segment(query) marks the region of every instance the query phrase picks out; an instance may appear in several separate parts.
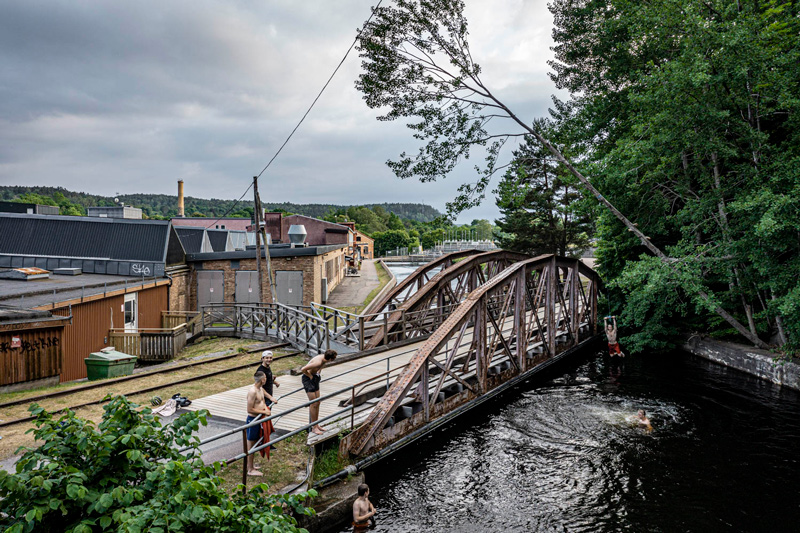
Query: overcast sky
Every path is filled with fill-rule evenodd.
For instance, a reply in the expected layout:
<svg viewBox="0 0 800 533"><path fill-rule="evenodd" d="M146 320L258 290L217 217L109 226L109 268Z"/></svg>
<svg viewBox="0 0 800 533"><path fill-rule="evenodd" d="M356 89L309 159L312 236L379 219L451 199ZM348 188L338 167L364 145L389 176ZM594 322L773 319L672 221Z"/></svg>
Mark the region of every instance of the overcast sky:
<svg viewBox="0 0 800 533"><path fill-rule="evenodd" d="M118 1L80 0L40 2L4 0L0 3L0 185L54 185L95 194L157 193L176 194L176 180L185 179L187 196L236 199L284 141L344 54L376 0L246 1ZM400 123L378 122L354 87L361 61L354 50L287 147L260 180L262 200L346 204L393 202L426 202L442 211L460 183L475 180L472 162L464 163L455 175L436 184L397 179L385 165L386 160L417 149L409 131ZM545 0L466 0L472 55L484 70L483 80L527 120L546 114L555 88L548 78L552 22ZM459 221L498 217L493 198L487 198L482 206L462 214Z"/></svg>

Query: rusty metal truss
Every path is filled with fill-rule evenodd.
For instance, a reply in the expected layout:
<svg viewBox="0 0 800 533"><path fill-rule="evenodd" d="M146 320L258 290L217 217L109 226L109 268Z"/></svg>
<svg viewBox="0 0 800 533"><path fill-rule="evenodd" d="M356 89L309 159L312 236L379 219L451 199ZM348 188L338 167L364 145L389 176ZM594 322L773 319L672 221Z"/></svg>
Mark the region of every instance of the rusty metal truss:
<svg viewBox="0 0 800 533"><path fill-rule="evenodd" d="M342 450L355 455L362 455L383 447L420 428L511 380L520 378L548 360L597 334L597 294L601 287L600 278L593 270L578 260L549 255L518 261L516 254L495 253L490 256L483 254L466 259L436 275L403 305L405 312L424 310L436 314L436 307L452 302L458 303L434 330L380 399L361 425L341 442Z"/></svg>
<svg viewBox="0 0 800 533"><path fill-rule="evenodd" d="M437 273L450 267L459 259L481 253L477 250L471 249L449 253L422 265L385 295L371 304L369 308L376 312L398 309L415 293L419 290Z"/></svg>
<svg viewBox="0 0 800 533"><path fill-rule="evenodd" d="M528 255L502 250L474 254L470 251L452 253L420 268L411 276L398 286L387 299L385 305L395 305L389 315L384 317L385 324L380 326L365 344L364 349L374 348L382 344L430 335L466 297L470 293L507 268L522 260L529 259ZM438 273L429 277L438 268Z"/></svg>

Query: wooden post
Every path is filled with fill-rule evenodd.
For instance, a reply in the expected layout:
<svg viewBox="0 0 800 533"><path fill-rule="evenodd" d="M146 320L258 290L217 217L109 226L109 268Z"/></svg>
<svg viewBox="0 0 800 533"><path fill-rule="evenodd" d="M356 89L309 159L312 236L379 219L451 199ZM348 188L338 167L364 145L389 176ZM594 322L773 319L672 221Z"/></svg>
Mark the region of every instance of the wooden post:
<svg viewBox="0 0 800 533"><path fill-rule="evenodd" d="M242 493L246 495L247 475L247 456L243 459L242 476L242 482L243 486ZM247 430L242 430L243 447L243 451L245 454L249 451L247 444Z"/></svg>
<svg viewBox="0 0 800 533"><path fill-rule="evenodd" d="M364 342L365 334L364 330L365 320L363 316L359 316L359 350L364 350Z"/></svg>
<svg viewBox="0 0 800 533"><path fill-rule="evenodd" d="M253 176L254 198L254 216L256 228L256 257L258 284L258 294L259 302L264 302L265 300L263 293L263 273L261 261L261 235L261 207L258 192L257 176Z"/></svg>

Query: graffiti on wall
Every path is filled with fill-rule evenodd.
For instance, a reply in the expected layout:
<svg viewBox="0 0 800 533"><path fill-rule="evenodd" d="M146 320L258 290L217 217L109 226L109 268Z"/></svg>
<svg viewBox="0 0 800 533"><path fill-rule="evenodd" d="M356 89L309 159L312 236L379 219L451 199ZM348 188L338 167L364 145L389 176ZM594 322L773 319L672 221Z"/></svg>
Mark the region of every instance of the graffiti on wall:
<svg viewBox="0 0 800 533"><path fill-rule="evenodd" d="M140 264L136 263L131 266L131 270L134 274L138 275L147 276L151 275L151 269L148 265Z"/></svg>
<svg viewBox="0 0 800 533"><path fill-rule="evenodd" d="M11 351L18 350L23 354L37 351L44 348L58 347L60 343L60 339L56 337L41 337L31 341L25 340L21 340L17 337L13 337L11 342L0 342L0 353L7 353Z"/></svg>

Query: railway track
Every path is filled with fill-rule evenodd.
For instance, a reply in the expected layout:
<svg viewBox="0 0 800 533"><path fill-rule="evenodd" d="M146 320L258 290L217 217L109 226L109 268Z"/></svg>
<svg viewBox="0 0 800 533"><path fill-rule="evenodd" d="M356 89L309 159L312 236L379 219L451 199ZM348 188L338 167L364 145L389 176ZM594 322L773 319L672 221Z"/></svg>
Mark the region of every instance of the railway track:
<svg viewBox="0 0 800 533"><path fill-rule="evenodd" d="M61 391L56 391L49 393L24 398L0 404L0 409L32 402L64 396L123 382L146 378L159 374L178 371L185 369L227 360L242 355L242 353L237 353L202 361L198 361L188 364L173 366L156 370L104 381ZM213 371L171 382L169 386L174 386L192 382L239 370L254 367L254 362L247 363ZM69 406L49 412L53 414L61 413L67 411L103 403L107 400L100 399ZM165 385L161 384L154 386L150 386L124 393L127 397L163 389ZM31 421L37 418L32 416L5 421L0 421L0 428ZM289 345L289 343L281 343L249 351L243 353L256 353L264 350L281 348ZM302 351L293 351L281 356L274 357L273 362L303 353Z"/></svg>

